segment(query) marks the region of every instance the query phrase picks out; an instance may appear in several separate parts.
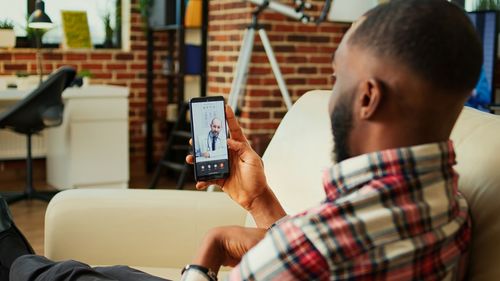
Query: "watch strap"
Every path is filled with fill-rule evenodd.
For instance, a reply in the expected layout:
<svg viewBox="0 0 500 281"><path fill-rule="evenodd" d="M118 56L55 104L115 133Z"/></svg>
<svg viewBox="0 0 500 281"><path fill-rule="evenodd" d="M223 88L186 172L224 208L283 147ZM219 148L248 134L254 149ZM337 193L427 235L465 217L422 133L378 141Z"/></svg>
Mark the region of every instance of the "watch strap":
<svg viewBox="0 0 500 281"><path fill-rule="evenodd" d="M206 275L210 281L217 281L217 274L208 268L198 265L192 264L188 264L182 269L181 274L181 275L184 274L185 271L192 269L198 270L199 271Z"/></svg>

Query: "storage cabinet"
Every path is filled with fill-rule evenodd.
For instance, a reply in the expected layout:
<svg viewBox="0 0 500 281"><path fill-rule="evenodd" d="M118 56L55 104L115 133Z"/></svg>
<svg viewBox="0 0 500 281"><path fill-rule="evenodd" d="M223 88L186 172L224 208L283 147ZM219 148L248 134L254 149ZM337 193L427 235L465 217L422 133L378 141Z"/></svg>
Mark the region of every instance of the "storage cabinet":
<svg viewBox="0 0 500 281"><path fill-rule="evenodd" d="M75 88L67 88L62 95L64 103L63 122L60 126L48 128L34 139L35 157L46 157L47 168L47 182L58 189L83 188L127 188L129 180L129 105L128 101L129 89L124 87L105 85L92 85L87 87ZM5 159L17 159L26 157L26 137L13 133L9 135L0 134L0 155ZM0 91L0 108L9 107L26 97L31 91L31 90L6 90Z"/></svg>
<svg viewBox="0 0 500 281"><path fill-rule="evenodd" d="M47 182L58 189L83 188L127 188L129 179L129 152L128 96L129 92L127 88L112 86L91 86L88 91L66 91L64 97L65 102L64 119L62 126L47 129L47 138L51 141L47 143Z"/></svg>

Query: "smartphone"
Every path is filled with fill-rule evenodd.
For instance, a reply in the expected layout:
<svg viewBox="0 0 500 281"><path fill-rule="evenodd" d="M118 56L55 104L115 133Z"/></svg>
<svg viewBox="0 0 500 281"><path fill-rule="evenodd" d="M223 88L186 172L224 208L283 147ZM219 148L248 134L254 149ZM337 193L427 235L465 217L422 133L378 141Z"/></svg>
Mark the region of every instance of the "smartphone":
<svg viewBox="0 0 500 281"><path fill-rule="evenodd" d="M227 145L227 131L225 111L225 104L223 96L206 97L194 98L190 100L191 130L192 137L193 155L195 156L194 167L195 181L203 181L227 178L229 175L229 157Z"/></svg>

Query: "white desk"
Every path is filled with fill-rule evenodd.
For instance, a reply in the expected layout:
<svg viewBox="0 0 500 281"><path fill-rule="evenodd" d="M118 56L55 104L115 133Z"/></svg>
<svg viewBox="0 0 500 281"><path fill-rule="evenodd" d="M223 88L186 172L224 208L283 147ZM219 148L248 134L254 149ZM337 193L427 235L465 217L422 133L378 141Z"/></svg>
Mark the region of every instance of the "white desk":
<svg viewBox="0 0 500 281"><path fill-rule="evenodd" d="M44 130L42 135L34 139L34 155L40 157L47 156L47 182L59 189L92 187L127 188L129 179L129 161L128 88L114 86L98 85L80 88L69 88L62 93L65 106L63 123L61 126ZM5 130L0 130L0 148L4 142L9 147L17 145L16 155L7 158L25 157L25 136L12 133ZM5 90L0 92L0 108L5 108L29 94L30 90Z"/></svg>

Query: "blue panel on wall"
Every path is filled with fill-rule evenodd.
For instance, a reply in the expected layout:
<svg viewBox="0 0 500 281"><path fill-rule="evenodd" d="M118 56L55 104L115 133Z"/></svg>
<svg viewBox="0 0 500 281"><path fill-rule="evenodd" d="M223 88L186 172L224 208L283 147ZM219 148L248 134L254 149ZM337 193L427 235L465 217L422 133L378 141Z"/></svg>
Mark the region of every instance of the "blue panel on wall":
<svg viewBox="0 0 500 281"><path fill-rule="evenodd" d="M483 67L480 79L470 99L467 101L466 105L485 111L489 111L488 107L494 100L495 88L494 90L495 66L497 49L497 12L493 11L486 11L482 12L472 12L468 14L481 39L483 46Z"/></svg>

